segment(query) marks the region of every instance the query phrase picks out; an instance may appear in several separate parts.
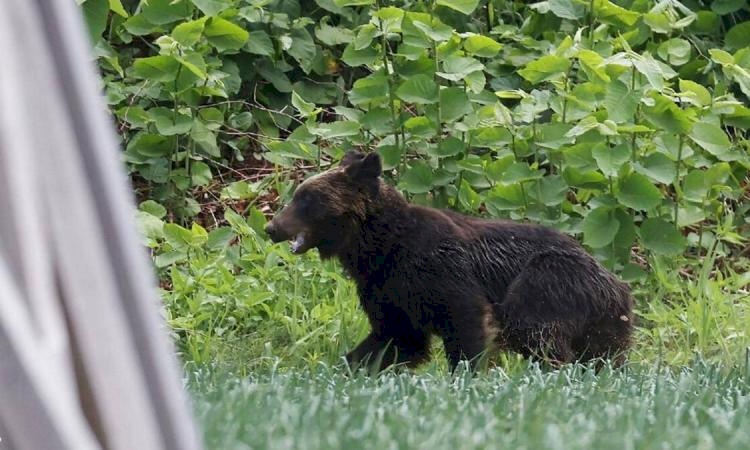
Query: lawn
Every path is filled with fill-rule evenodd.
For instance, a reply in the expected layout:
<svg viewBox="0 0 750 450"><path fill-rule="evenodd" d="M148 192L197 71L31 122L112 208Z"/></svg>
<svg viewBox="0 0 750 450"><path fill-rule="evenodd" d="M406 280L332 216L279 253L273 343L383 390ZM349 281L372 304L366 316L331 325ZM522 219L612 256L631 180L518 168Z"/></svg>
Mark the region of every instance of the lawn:
<svg viewBox="0 0 750 450"><path fill-rule="evenodd" d="M521 449L750 449L750 375L746 368L727 369L697 360L686 367L670 369L657 364L633 366L615 370L605 368L597 374L578 364L554 371L542 371L538 367L520 364L508 371L496 368L474 378L464 373L451 377L438 369L420 372L390 373L374 378L323 365L300 371L269 371L242 377L218 373L205 367L189 372L197 413L209 449L224 449L448 449L516 448Z"/></svg>

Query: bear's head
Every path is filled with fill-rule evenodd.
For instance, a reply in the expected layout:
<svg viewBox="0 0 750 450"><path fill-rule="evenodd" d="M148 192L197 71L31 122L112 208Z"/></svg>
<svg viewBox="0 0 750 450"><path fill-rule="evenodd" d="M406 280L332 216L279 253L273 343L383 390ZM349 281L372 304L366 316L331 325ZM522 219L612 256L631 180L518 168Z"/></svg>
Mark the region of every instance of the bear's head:
<svg viewBox="0 0 750 450"><path fill-rule="evenodd" d="M318 248L322 257L327 258L337 254L349 244L357 227L365 218L368 205L378 195L381 185L382 164L379 155L375 153L364 154L357 152L348 152L337 167L307 179L296 190L292 199L267 225L266 232L274 242L291 241L291 251L299 255L314 247Z"/></svg>

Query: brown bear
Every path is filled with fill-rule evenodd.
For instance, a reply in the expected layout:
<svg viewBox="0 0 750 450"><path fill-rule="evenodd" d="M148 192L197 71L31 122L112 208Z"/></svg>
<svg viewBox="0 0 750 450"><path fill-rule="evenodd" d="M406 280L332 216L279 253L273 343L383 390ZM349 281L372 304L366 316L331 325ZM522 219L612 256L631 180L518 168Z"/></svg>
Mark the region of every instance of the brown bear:
<svg viewBox="0 0 750 450"><path fill-rule="evenodd" d="M382 167L379 154L346 153L339 166L306 180L297 189L290 203L270 221L265 230L274 242L290 240L292 252L300 254L317 247L322 258L336 257L356 282L361 304L372 327L371 333L346 356L349 363L379 370L393 364L417 365L429 359L430 336L441 336L450 366L453 370L462 359L472 362L491 344L554 364L610 357L619 365L630 344L633 302L628 287L604 268L573 239L554 230L537 225L465 216L455 212L413 205L381 178Z"/></svg>

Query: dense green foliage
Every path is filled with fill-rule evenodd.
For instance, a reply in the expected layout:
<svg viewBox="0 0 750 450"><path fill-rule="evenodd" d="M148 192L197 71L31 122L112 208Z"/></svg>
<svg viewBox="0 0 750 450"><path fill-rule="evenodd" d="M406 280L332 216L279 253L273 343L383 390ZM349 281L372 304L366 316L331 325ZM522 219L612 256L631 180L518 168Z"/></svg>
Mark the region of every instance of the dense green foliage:
<svg viewBox="0 0 750 450"><path fill-rule="evenodd" d="M387 5L370 0L191 0L152 0L124 9L118 0L88 0L84 3L95 37L104 32L108 40L98 40L108 99L120 123L129 168L148 185L148 195L184 219L200 212L196 197L224 167L236 167L240 159L258 156L287 169L307 162L321 168L351 147L380 151L392 180L418 202L451 207L474 214L535 220L577 235L612 267L627 267L624 276L633 279L642 273L630 264L633 243L656 255L702 254L719 241L718 252L726 255L748 236L748 142L750 79L749 17L747 6L741 1L710 2L575 0L550 0L532 4L497 0L479 6L478 0L395 1ZM258 186L236 186L235 196L257 196ZM281 183L282 197L288 193L289 185Z"/></svg>
<svg viewBox="0 0 750 450"><path fill-rule="evenodd" d="M698 362L674 373L657 367L617 371L604 370L598 376L576 365L551 373L540 372L538 368L522 366L510 372L494 370L480 378L403 374L388 374L379 378L351 377L323 368L291 374L277 373L255 375L247 379L217 377L204 369L192 375L198 415L205 427L206 442L209 448L381 449L385 448L476 449L499 448L536 449L707 449L740 450L750 447L750 377L741 371L726 373L712 366Z"/></svg>

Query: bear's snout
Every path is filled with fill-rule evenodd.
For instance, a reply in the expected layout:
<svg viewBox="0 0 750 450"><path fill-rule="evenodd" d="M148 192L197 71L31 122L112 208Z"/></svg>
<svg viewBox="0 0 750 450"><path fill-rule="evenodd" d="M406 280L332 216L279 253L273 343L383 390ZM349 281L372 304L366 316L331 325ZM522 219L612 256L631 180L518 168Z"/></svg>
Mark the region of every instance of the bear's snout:
<svg viewBox="0 0 750 450"><path fill-rule="evenodd" d="M285 236L274 223L273 220L266 225L265 230L266 233L273 242L277 243L288 239L288 236Z"/></svg>

